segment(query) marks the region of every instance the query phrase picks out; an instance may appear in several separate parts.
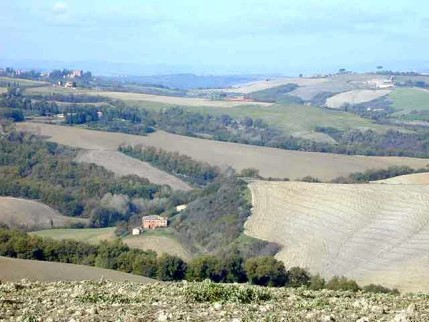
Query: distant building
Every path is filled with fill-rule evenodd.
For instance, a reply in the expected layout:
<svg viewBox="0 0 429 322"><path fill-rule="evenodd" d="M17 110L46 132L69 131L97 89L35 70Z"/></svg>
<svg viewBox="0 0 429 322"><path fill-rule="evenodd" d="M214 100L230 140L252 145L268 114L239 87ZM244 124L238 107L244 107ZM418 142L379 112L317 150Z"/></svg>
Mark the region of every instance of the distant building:
<svg viewBox="0 0 429 322"><path fill-rule="evenodd" d="M392 78L388 79L375 79L368 81L368 85L372 88L379 89L385 89L394 88L394 82Z"/></svg>
<svg viewBox="0 0 429 322"><path fill-rule="evenodd" d="M67 88L74 88L76 87L76 83L74 82L69 81L65 83L64 87Z"/></svg>
<svg viewBox="0 0 429 322"><path fill-rule="evenodd" d="M185 204L177 206L176 207L176 211L179 212L180 212L186 209L187 207L187 205Z"/></svg>
<svg viewBox="0 0 429 322"><path fill-rule="evenodd" d="M142 231L141 227L136 227L138 228L134 228L132 231L132 235L140 235L141 231Z"/></svg>
<svg viewBox="0 0 429 322"><path fill-rule="evenodd" d="M83 76L83 71L81 70L74 70L67 76L70 78L78 78Z"/></svg>
<svg viewBox="0 0 429 322"><path fill-rule="evenodd" d="M152 216L144 216L142 219L142 223L143 229L150 229L163 228L167 227L168 223L167 218L155 215L150 215Z"/></svg>

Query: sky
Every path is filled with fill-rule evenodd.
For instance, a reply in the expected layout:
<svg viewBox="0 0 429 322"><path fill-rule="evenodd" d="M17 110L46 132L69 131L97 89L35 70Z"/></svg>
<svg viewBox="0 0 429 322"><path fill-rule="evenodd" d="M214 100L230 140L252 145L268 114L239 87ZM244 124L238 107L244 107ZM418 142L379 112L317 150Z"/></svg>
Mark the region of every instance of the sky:
<svg viewBox="0 0 429 322"><path fill-rule="evenodd" d="M214 1L198 0L64 0L60 1L34 0L0 0L0 67L8 63L46 66L61 65L65 67L80 65L93 68L102 73L126 71L141 74L188 72L203 74L274 74L293 75L300 73L332 72L342 68L355 71L374 70L378 64L393 70L429 70L429 0L365 0L361 1L345 0L218 0Z"/></svg>

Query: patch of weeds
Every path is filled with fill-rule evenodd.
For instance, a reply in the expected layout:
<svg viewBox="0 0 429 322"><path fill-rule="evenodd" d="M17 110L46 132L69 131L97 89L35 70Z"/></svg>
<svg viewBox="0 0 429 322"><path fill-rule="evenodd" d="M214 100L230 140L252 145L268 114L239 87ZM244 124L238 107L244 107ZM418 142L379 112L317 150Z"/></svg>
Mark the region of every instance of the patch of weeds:
<svg viewBox="0 0 429 322"><path fill-rule="evenodd" d="M94 303L115 304L129 304L133 302L136 302L136 299L132 299L123 295L117 294L92 293L86 292L84 295L79 297L78 300L82 303Z"/></svg>
<svg viewBox="0 0 429 322"><path fill-rule="evenodd" d="M224 303L228 302L239 303L254 303L271 300L272 296L268 289L245 285L225 284L217 284L207 280L200 283L189 283L186 285L184 290L186 299L189 301L198 302L219 302Z"/></svg>

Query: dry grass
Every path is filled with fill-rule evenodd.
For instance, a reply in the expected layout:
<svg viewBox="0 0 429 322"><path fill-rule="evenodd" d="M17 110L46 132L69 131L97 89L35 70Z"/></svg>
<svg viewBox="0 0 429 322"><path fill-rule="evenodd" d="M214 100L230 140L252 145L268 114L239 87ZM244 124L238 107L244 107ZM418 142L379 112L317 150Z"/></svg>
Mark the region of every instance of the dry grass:
<svg viewBox="0 0 429 322"><path fill-rule="evenodd" d="M387 95L391 93L391 90L373 90L357 89L338 94L327 99L326 104L327 108L333 108L337 109L342 107L343 105L348 104L353 105L371 101L376 99Z"/></svg>
<svg viewBox="0 0 429 322"><path fill-rule="evenodd" d="M85 149L105 149L116 150L120 144L141 144L145 146L155 146L168 151L175 151L191 157L196 160L203 161L221 167L230 166L240 171L245 168L255 168L260 170L260 174L265 177L287 178L294 179L310 175L325 180L330 180L340 176L345 176L353 172L361 172L369 169L386 168L392 165L405 165L415 168L425 167L429 160L425 159L398 157L375 157L340 155L325 153L317 153L293 151L200 139L176 135L158 131L148 136L140 136L88 130L72 127L59 126L44 124L20 123L16 125L19 129L28 130L49 137L49 140L62 144Z"/></svg>
<svg viewBox="0 0 429 322"><path fill-rule="evenodd" d="M0 222L7 224L10 227L24 227L28 229L38 228L39 229L51 228L51 219L55 227L63 227L73 223L79 222L86 223L88 220L83 219L68 217L62 215L55 210L41 203L29 200L7 197L0 197Z"/></svg>
<svg viewBox="0 0 429 322"><path fill-rule="evenodd" d="M139 93L103 91L79 89L72 89L53 87L39 87L26 90L26 93L31 94L62 93L86 94L87 95L101 96L124 101L128 103L143 102L152 102L170 105L191 106L204 106L211 107L228 108L243 105L252 105L267 106L271 105L270 103L250 102L222 101L218 101L199 98L178 97L170 96L152 95Z"/></svg>
<svg viewBox="0 0 429 322"><path fill-rule="evenodd" d="M23 279L34 281L50 282L55 281L79 281L88 280L99 281L102 277L116 282L131 281L141 283L151 283L156 282L149 278L131 274L105 269L81 265L31 260L18 259L5 257L0 257L0 281L19 281Z"/></svg>
<svg viewBox="0 0 429 322"><path fill-rule="evenodd" d="M81 151L75 160L79 162L93 163L102 166L120 176L131 175L131 174L146 178L153 183L163 185L167 185L176 190L181 190L188 191L192 189L189 185L176 177L160 170L147 163L130 157L122 153L116 151L100 149L101 150L89 150Z"/></svg>
<svg viewBox="0 0 429 322"><path fill-rule="evenodd" d="M414 173L416 174L411 174L394 177L382 180L376 181L370 182L372 183L391 184L395 184L416 185L429 185L429 173Z"/></svg>
<svg viewBox="0 0 429 322"><path fill-rule="evenodd" d="M289 182L255 182L250 185L253 199L253 214L245 225L247 235L278 243L284 247L276 256L285 262L287 266L301 266L328 277L335 275L344 275L357 280L363 284L376 283L398 288L404 291L429 291L429 273L427 269L429 262L429 222L428 218L429 200L429 186L419 185L384 185L368 184L354 185L320 184Z"/></svg>

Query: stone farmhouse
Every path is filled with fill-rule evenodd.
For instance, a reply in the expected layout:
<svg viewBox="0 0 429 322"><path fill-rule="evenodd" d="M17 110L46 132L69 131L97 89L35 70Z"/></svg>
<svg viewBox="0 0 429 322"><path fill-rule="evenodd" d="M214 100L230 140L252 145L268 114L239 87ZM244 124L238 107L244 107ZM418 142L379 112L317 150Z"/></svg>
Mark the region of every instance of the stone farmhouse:
<svg viewBox="0 0 429 322"><path fill-rule="evenodd" d="M168 223L167 218L155 215L151 215L149 216L144 216L142 219L142 223L143 229L150 229L163 228L167 227Z"/></svg>

